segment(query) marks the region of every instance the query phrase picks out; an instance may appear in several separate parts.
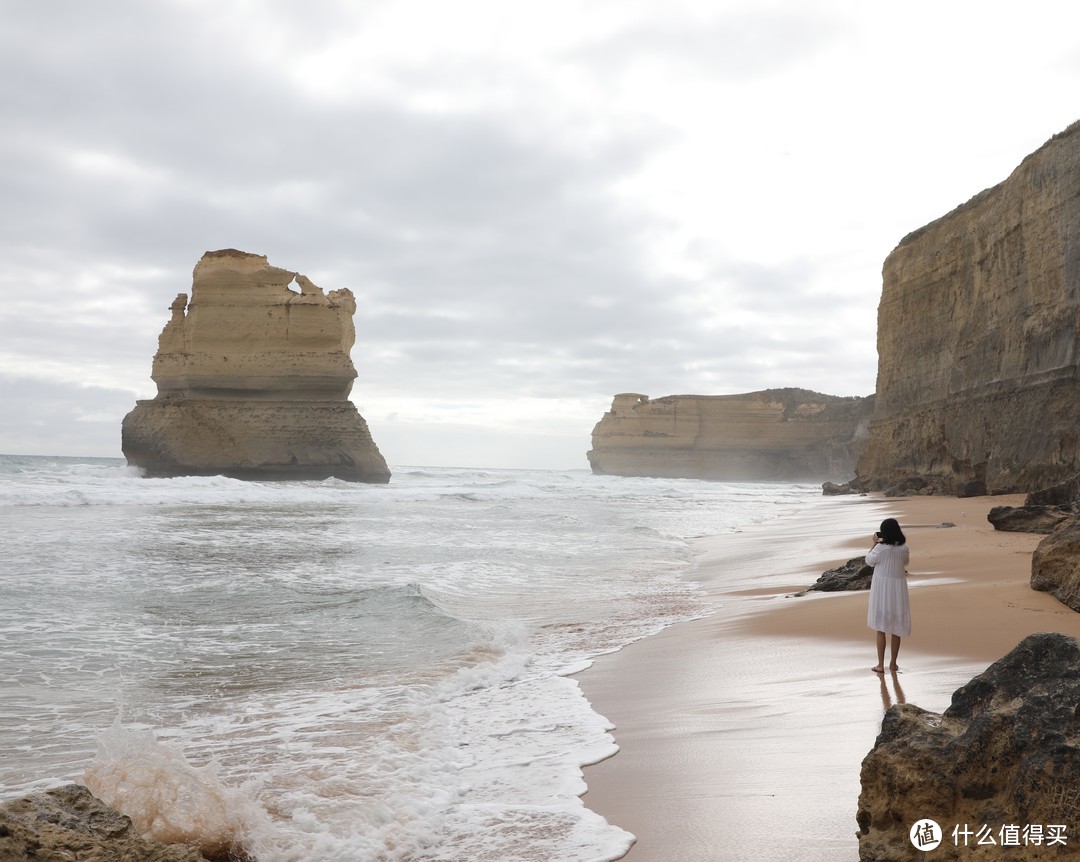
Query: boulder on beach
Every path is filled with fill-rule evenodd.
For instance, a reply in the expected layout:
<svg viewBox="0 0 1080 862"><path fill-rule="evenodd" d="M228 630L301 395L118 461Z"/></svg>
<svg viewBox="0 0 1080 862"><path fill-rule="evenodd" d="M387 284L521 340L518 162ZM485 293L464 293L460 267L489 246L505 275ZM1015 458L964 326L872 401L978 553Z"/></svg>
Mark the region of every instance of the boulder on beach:
<svg viewBox="0 0 1080 862"><path fill-rule="evenodd" d="M874 747L863 761L857 819L861 862L882 862L920 857L911 830L922 821L933 820L939 829L926 828L926 840L935 837L941 842L928 858L939 860L1053 859L1078 852L1080 834L1069 834L1080 820L1080 644L1076 639L1051 632L1026 637L1012 651L955 692L948 710L938 715L908 703L889 707ZM1064 846L1050 836L1063 834Z"/></svg>
<svg viewBox="0 0 1080 862"><path fill-rule="evenodd" d="M805 591L796 595L802 595L810 591L830 592L843 591L868 590L870 587L874 569L865 562L865 556L860 556L849 560L841 566L825 571L814 584Z"/></svg>
<svg viewBox="0 0 1080 862"><path fill-rule="evenodd" d="M1080 499L1080 475L1074 475L1061 482L1028 494L1025 502L1025 506L1055 506L1065 508L1073 507Z"/></svg>
<svg viewBox="0 0 1080 862"><path fill-rule="evenodd" d="M1075 611L1080 611L1080 522L1075 521L1060 528L1039 543L1032 556L1030 585L1032 589L1049 593Z"/></svg>
<svg viewBox="0 0 1080 862"><path fill-rule="evenodd" d="M822 490L823 496L835 496L855 494L860 493L857 487L850 482L839 484L829 481L822 483Z"/></svg>
<svg viewBox="0 0 1080 862"><path fill-rule="evenodd" d="M166 845L144 839L136 833L130 819L109 807L81 785L72 784L18 798L0 804L0 861L11 862L15 860L40 860L44 862L59 862L63 860L122 860L126 862L207 862L196 848L185 845Z"/></svg>
<svg viewBox="0 0 1080 862"><path fill-rule="evenodd" d="M1076 518L1076 512L1055 506L1036 506L1027 505L1019 507L1003 506L992 507L987 516L988 522L998 531L1022 532L1044 534L1052 533L1064 523Z"/></svg>

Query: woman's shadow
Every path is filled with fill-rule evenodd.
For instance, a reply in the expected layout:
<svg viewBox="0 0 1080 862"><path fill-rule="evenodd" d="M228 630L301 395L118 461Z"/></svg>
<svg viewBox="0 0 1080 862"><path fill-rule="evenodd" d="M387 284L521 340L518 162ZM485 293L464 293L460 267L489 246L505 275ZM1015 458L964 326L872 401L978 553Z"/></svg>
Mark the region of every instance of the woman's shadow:
<svg viewBox="0 0 1080 862"><path fill-rule="evenodd" d="M900 684L897 672L893 671L888 674L880 674L881 695L883 706L886 711L894 704L906 704L906 697ZM887 681L887 677L891 682L893 691L891 692Z"/></svg>

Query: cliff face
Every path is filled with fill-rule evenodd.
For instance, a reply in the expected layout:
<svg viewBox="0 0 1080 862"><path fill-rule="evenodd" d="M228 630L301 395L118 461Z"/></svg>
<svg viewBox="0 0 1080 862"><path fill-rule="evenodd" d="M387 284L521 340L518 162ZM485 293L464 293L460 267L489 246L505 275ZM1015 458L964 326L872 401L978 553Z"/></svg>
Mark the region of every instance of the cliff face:
<svg viewBox="0 0 1080 862"><path fill-rule="evenodd" d="M593 472L626 476L674 477L740 481L814 481L851 478L872 409L873 398L840 398L797 389L779 389L738 395L716 396L669 396L654 400L632 392L615 396L611 409L593 429L593 449L587 453Z"/></svg>
<svg viewBox="0 0 1080 862"><path fill-rule="evenodd" d="M983 481L989 492L1026 491L1056 483L1080 470L1080 404L1077 368L1080 321L1080 126L1078 122L1026 158L1009 178L940 219L906 237L885 261L878 319L878 370L876 406L867 447L856 470L863 487L880 489L912 476L922 476L932 490L952 492L967 481Z"/></svg>
<svg viewBox="0 0 1080 862"><path fill-rule="evenodd" d="M265 257L229 249L206 253L194 269L191 299L182 292L172 304L170 319L161 334L151 373L159 392L153 401L140 401L122 423L122 449L129 462L153 476L220 474L243 478L325 478L331 476L354 481L386 482L391 475L363 420L348 398L356 373L349 355L355 336L352 319L357 305L347 288L326 294L302 275L270 266Z"/></svg>

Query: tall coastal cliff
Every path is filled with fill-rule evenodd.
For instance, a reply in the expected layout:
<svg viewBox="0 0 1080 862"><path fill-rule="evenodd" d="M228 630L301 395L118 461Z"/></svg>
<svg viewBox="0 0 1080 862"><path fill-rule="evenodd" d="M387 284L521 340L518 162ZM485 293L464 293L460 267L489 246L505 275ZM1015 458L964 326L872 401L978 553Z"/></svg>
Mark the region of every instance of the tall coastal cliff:
<svg viewBox="0 0 1080 862"><path fill-rule="evenodd" d="M914 477L929 490L953 494L967 483L991 493L1029 491L1056 483L1080 471L1080 383L1078 379L1080 316L1080 123L1075 123L1025 159L1005 181L903 239L885 261L878 317L878 369L875 410L867 445L856 467L859 485L872 490L887 489Z"/></svg>
<svg viewBox="0 0 1080 862"><path fill-rule="evenodd" d="M354 339L355 298L347 288L325 293L305 276L269 265L265 257L229 249L206 253L194 268L191 298L181 292L172 304L170 318L160 336L151 374L159 390L153 401L139 401L122 422L122 449L129 462L151 476L220 474L240 478L319 479L332 476L350 481L387 482L391 475L364 421L348 398L356 373L349 355Z"/></svg>
<svg viewBox="0 0 1080 862"><path fill-rule="evenodd" d="M865 436L874 398L841 398L798 389L776 389L737 395L711 396L683 395L652 399L636 393L616 394L611 409L592 430L593 449L587 453L593 472L616 475L746 481L816 481L849 479Z"/></svg>

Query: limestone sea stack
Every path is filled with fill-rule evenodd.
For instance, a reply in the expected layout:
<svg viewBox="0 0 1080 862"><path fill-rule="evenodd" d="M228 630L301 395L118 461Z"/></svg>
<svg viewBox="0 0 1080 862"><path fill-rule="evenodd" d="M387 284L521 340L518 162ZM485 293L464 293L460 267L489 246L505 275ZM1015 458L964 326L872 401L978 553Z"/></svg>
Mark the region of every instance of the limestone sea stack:
<svg viewBox="0 0 1080 862"><path fill-rule="evenodd" d="M1080 127L1075 123L1028 157L1001 184L984 191L950 213L906 236L884 262L877 340L879 358L875 410L866 448L856 468L860 486L869 490L889 489L916 477L918 492L954 493L968 485L982 493L1029 492L1061 481L1080 470Z"/></svg>
<svg viewBox="0 0 1080 862"><path fill-rule="evenodd" d="M151 374L159 392L153 400L139 401L122 422L122 451L130 464L141 468L147 476L220 475L245 479L338 479L378 483L388 482L391 474L363 419L348 397L357 375L349 354L354 342L355 296L346 288L325 293L305 276L269 265L266 257L228 249L205 253L194 269L191 296L180 293L171 305L171 316L160 336Z"/></svg>
<svg viewBox="0 0 1080 862"><path fill-rule="evenodd" d="M741 481L815 481L850 478L862 447L873 406L873 397L838 397L792 388L719 396L681 395L652 399L639 393L616 394L611 409L593 429L593 448L587 455L594 473L613 475Z"/></svg>

